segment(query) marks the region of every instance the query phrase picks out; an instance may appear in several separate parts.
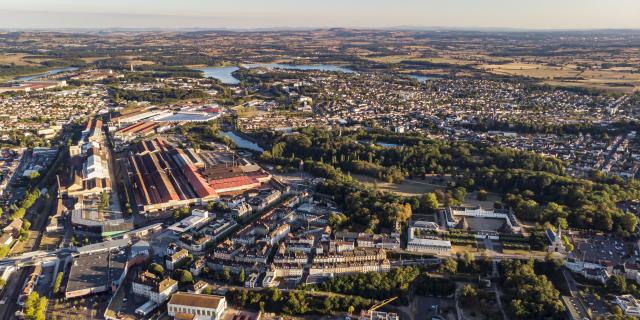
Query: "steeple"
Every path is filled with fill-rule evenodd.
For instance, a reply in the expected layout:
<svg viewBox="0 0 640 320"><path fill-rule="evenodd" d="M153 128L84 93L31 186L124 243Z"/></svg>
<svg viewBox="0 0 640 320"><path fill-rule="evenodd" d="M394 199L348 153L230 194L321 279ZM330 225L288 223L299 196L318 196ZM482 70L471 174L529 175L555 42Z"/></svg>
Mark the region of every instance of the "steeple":
<svg viewBox="0 0 640 320"><path fill-rule="evenodd" d="M557 237L560 242L562 241L561 227L559 225L558 228Z"/></svg>

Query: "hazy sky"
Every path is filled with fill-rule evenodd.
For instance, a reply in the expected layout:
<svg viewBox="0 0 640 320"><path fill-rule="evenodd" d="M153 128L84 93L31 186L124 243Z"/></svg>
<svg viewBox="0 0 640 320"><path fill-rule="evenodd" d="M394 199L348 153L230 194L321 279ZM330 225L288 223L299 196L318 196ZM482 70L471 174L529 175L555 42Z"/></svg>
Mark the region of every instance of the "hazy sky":
<svg viewBox="0 0 640 320"><path fill-rule="evenodd" d="M428 27L477 27L567 29L572 28L640 28L640 0L62 0L61 0L0 0L0 28L96 28L119 27L147 28L151 27L230 28L295 27L382 27L405 26Z"/></svg>

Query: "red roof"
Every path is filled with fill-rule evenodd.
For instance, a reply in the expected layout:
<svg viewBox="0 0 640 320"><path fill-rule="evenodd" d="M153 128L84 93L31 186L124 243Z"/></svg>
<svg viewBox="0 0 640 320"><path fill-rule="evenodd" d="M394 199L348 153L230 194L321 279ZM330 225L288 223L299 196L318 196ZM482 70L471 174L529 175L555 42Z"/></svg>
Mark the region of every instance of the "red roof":
<svg viewBox="0 0 640 320"><path fill-rule="evenodd" d="M258 182L254 179L243 175L244 176L239 176L221 179L212 180L210 181L211 187L216 190L226 189L231 188L238 187L246 185L248 189Z"/></svg>
<svg viewBox="0 0 640 320"><path fill-rule="evenodd" d="M206 182L196 170L193 166L187 164L184 168L184 173L188 181L191 185L196 193L199 197L203 198L216 195L216 193L214 189L206 183Z"/></svg>
<svg viewBox="0 0 640 320"><path fill-rule="evenodd" d="M219 108L213 107L209 107L211 108L207 108L203 109L204 112L213 113L218 113L220 112Z"/></svg>

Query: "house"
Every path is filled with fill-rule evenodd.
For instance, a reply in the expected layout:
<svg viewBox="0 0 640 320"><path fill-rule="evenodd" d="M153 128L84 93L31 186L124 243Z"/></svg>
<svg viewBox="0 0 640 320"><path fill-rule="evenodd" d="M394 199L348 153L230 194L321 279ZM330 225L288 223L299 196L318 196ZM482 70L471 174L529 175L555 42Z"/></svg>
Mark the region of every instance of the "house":
<svg viewBox="0 0 640 320"><path fill-rule="evenodd" d="M0 235L0 245L8 246L9 245L12 243L13 243L14 239L13 235L10 231L9 233L2 233L2 235Z"/></svg>
<svg viewBox="0 0 640 320"><path fill-rule="evenodd" d="M206 257L202 256L198 258L197 258L192 265L189 270L192 275L195 276L199 276L202 272L204 268L205 264L205 258Z"/></svg>
<svg viewBox="0 0 640 320"><path fill-rule="evenodd" d="M147 241L141 240L132 245L130 251L130 257L145 256L149 256L150 254L151 247L149 243Z"/></svg>
<svg viewBox="0 0 640 320"><path fill-rule="evenodd" d="M242 202L232 209L231 213L232 217L236 219L240 219L252 211L252 210L251 206L247 203L243 201L244 202Z"/></svg>
<svg viewBox="0 0 640 320"><path fill-rule="evenodd" d="M178 264L187 258L189 254L187 250L183 249L182 249L171 255L167 256L166 261L165 260L167 269L172 270L174 270Z"/></svg>
<svg viewBox="0 0 640 320"><path fill-rule="evenodd" d="M170 296L178 290L178 282L170 278L166 278L162 279L151 272L145 271L132 283L132 290L134 294L145 297L154 302L160 304L168 300Z"/></svg>
<svg viewBox="0 0 640 320"><path fill-rule="evenodd" d="M3 232L6 233L12 233L14 237L18 237L23 224L23 220L21 219L15 219L8 225L4 228L3 227Z"/></svg>

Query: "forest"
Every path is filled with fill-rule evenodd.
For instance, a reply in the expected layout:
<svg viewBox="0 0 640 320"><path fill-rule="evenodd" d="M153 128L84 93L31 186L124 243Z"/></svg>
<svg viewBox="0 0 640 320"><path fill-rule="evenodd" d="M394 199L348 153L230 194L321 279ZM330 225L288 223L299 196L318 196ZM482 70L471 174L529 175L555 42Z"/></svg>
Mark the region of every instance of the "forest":
<svg viewBox="0 0 640 320"><path fill-rule="evenodd" d="M414 210L420 206L419 199L404 198L367 187L352 180L349 173L365 174L381 181L400 183L405 179L423 179L426 174L451 175L452 179L447 190L448 195L457 189L467 191L482 189L502 194L504 204L510 206L519 218L528 221L604 231L615 231L625 237L636 231L637 221L635 215L623 211L618 207L619 203L640 197L640 182L634 180L626 181L618 177L610 177L597 173L588 179L571 177L566 174L565 165L561 160L529 152L469 142L451 142L414 135L410 136L382 131L369 131L359 130L351 132L333 131L315 128L303 128L298 134L276 137L271 149L262 155L262 160L274 164L296 167L302 159L306 171L329 179L318 186L318 191L333 195L354 221L374 226L379 222L390 228L395 222L406 222L406 213L401 213L400 207L409 202ZM376 142L390 143L397 146L377 146ZM440 203L446 203L453 197L444 197Z"/></svg>

